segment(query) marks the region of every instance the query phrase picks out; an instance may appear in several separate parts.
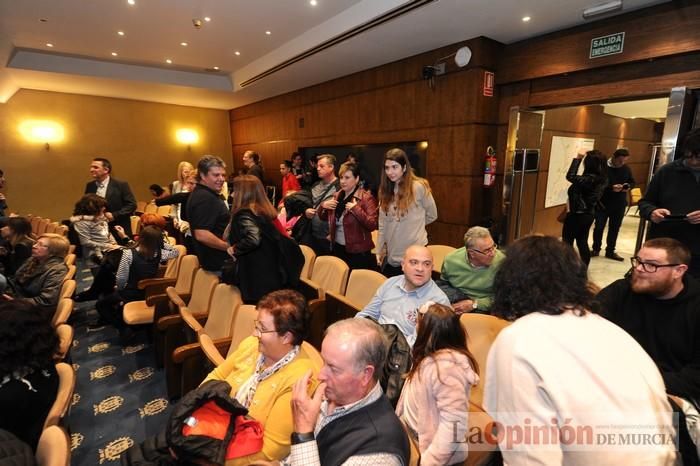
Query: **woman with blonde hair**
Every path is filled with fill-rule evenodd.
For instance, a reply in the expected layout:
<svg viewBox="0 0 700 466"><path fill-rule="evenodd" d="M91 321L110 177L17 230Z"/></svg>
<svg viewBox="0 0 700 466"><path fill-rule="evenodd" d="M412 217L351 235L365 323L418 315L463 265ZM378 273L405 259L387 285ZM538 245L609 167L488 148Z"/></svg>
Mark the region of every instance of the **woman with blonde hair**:
<svg viewBox="0 0 700 466"><path fill-rule="evenodd" d="M379 200L378 239L376 247L378 254L377 258L384 274L389 277L398 275L402 273L400 264L406 249L413 244L424 245L428 244L426 226L437 219L437 208L427 180L416 175L405 152L398 148L392 148L384 156L384 170L379 189Z"/></svg>
<svg viewBox="0 0 700 466"><path fill-rule="evenodd" d="M186 183L186 179L190 176L196 174L194 167L190 162L185 161L181 161L178 165L177 174L177 179L170 184L170 194L176 194L183 191Z"/></svg>
<svg viewBox="0 0 700 466"><path fill-rule="evenodd" d="M280 274L276 272L279 265L279 251L275 240L282 235L287 236L286 231L277 218L277 212L270 202L259 179L252 175L242 175L234 179L231 211L232 216L227 235L230 246L227 251L235 262L235 276L231 278L232 283L239 287L245 303L255 303L265 294L283 287L284 283Z"/></svg>
<svg viewBox="0 0 700 466"><path fill-rule="evenodd" d="M413 365L409 373L397 406L397 414L407 428L411 438L415 442L420 453L420 464L428 466L462 464L467 456L466 443L454 442L455 438L466 438L470 388L479 382L478 363L468 348L466 331L460 324L459 317L449 306L428 302L419 308L417 326L417 337L412 351Z"/></svg>

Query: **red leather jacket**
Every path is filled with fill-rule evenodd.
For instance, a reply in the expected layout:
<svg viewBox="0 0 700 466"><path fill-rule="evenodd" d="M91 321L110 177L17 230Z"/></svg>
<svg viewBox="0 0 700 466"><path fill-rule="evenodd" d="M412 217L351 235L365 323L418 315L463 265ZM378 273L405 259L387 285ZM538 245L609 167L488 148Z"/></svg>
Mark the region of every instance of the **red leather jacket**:
<svg viewBox="0 0 700 466"><path fill-rule="evenodd" d="M370 192L360 188L359 187L353 196L358 200L357 204L343 216L343 227L346 245L346 251L349 253L358 253L370 251L375 247L371 237L371 232L377 229L378 225L378 209L377 202ZM335 213L335 209L326 209L320 206L318 215L323 220L328 221L329 226L331 247L335 242L335 232L336 228ZM333 196L335 200L339 199L340 191Z"/></svg>

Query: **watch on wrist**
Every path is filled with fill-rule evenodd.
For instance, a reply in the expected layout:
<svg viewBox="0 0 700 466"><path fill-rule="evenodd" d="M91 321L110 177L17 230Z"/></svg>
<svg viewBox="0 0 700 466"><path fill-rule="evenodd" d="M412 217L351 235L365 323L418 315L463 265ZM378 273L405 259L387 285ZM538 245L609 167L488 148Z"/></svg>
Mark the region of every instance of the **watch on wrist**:
<svg viewBox="0 0 700 466"><path fill-rule="evenodd" d="M472 310L476 310L478 308L478 304L477 300L473 300L472 305Z"/></svg>
<svg viewBox="0 0 700 466"><path fill-rule="evenodd" d="M294 445L303 443L315 440L314 432L310 432L304 433L293 432L291 435L291 444Z"/></svg>

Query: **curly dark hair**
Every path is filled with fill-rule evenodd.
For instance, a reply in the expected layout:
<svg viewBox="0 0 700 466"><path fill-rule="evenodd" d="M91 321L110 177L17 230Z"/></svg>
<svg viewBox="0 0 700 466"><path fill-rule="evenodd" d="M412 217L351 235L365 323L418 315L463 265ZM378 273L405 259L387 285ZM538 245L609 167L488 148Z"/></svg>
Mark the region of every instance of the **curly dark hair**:
<svg viewBox="0 0 700 466"><path fill-rule="evenodd" d="M57 335L50 321L40 307L25 301L17 300L0 302L0 365L0 379L18 370L40 371L54 364L53 356L57 353L59 341Z"/></svg>
<svg viewBox="0 0 700 466"><path fill-rule="evenodd" d="M75 205L73 215L97 215L101 213L102 208L107 206L106 200L96 194L85 194Z"/></svg>
<svg viewBox="0 0 700 466"><path fill-rule="evenodd" d="M258 310L265 309L272 315L278 335L282 336L284 333L289 332L293 335L293 345L300 345L304 339L308 330L310 316L308 311L307 302L303 295L296 291L286 289L271 292L261 298L257 305Z"/></svg>
<svg viewBox="0 0 700 466"><path fill-rule="evenodd" d="M506 257L494 279L495 294L492 306L492 314L510 321L534 312L555 315L571 310L580 316L587 310L596 312L598 308L596 304L595 297L588 285L587 268L571 246L553 237L545 236L530 236L518 240L507 249Z"/></svg>

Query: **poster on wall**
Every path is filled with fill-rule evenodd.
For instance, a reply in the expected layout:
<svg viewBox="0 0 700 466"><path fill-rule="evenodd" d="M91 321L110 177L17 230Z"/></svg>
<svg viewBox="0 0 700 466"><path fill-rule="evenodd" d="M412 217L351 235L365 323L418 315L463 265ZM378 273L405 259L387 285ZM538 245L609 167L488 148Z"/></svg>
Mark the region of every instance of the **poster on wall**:
<svg viewBox="0 0 700 466"><path fill-rule="evenodd" d="M593 150L595 139L553 136L551 145L545 202L545 208L552 207L565 204L567 200L567 191L570 185L566 178L566 174L574 156L581 150L586 151ZM583 169L583 164L579 168L580 173Z"/></svg>

